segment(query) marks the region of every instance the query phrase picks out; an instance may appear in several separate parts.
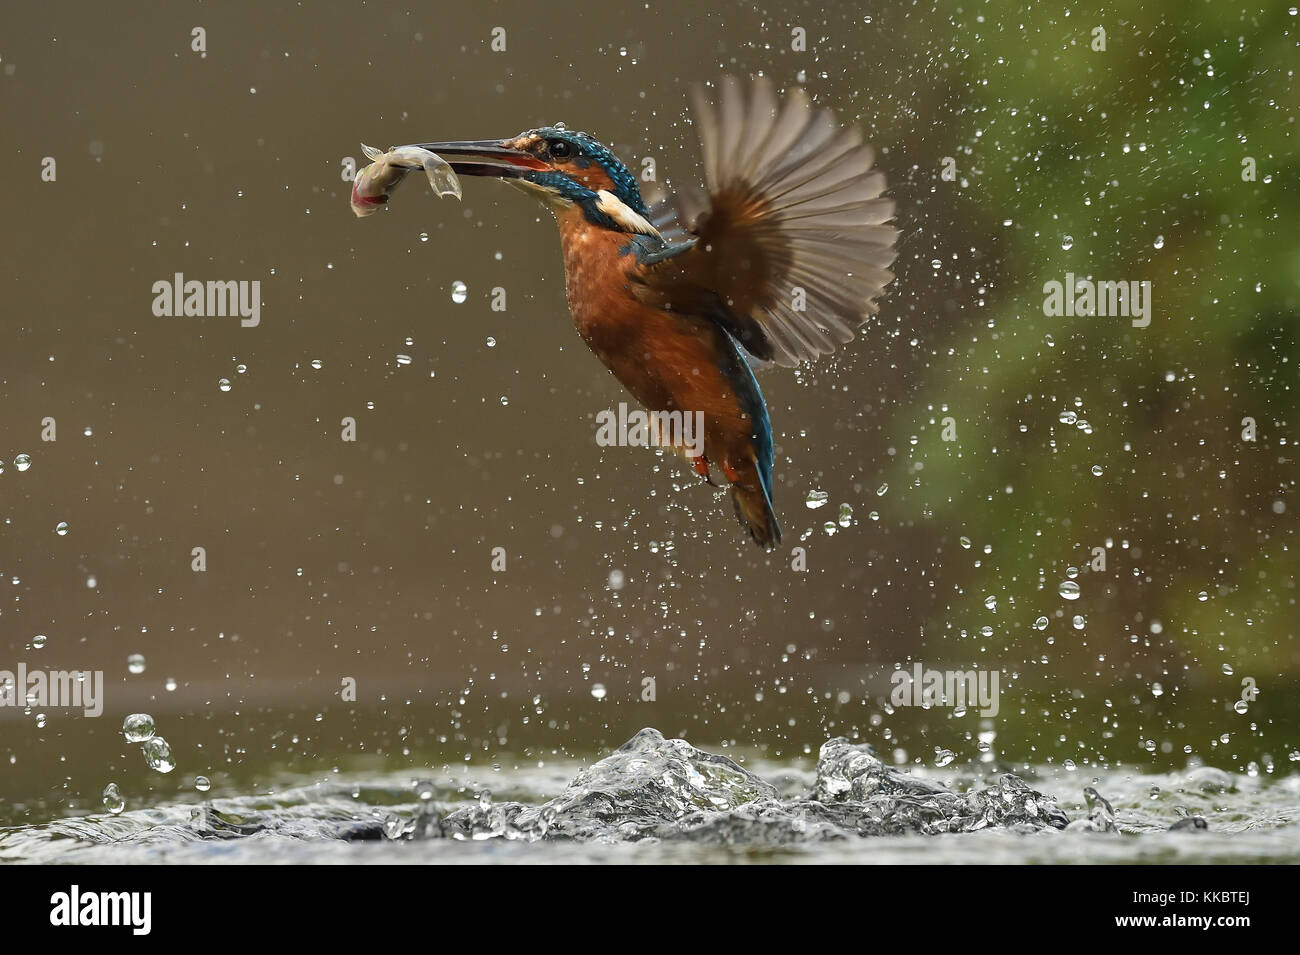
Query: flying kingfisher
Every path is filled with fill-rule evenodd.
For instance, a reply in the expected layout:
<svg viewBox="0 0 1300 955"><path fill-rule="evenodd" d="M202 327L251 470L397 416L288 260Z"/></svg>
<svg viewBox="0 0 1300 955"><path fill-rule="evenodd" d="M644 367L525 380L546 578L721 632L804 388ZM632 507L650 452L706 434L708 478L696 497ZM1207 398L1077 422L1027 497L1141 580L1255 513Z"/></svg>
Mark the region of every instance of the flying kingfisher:
<svg viewBox="0 0 1300 955"><path fill-rule="evenodd" d="M773 443L769 415L753 369L772 363L789 368L831 352L854 337L855 329L877 309L875 300L890 281L896 235L883 172L873 171L874 153L854 128L842 128L831 111L815 108L799 87L779 99L767 78L745 83L727 76L716 87L716 102L700 87L693 94L694 117L701 141L707 192L682 191L647 205L631 172L611 151L592 137L559 124L526 131L511 139L428 143L399 147L446 156L456 174L498 177L538 198L554 213L560 230L568 302L579 335L629 392L651 412L703 413L704 441L689 452L679 440L674 449L692 459L695 470L710 484L715 466L729 482L736 513L757 544L768 549L781 541L781 530L772 503Z"/></svg>

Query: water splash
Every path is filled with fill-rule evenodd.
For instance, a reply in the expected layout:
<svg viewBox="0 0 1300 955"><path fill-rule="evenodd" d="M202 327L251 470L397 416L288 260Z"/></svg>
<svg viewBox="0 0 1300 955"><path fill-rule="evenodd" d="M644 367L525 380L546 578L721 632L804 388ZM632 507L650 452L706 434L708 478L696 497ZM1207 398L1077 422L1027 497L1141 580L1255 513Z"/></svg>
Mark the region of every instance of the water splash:
<svg viewBox="0 0 1300 955"><path fill-rule="evenodd" d="M1125 861L1295 862L1300 859L1300 826L1283 824L1300 793L1300 773L1268 780L1203 766L1159 776L1125 771L1103 777L1109 800L1092 788L1064 804L1070 816L1016 775L987 776L973 765L951 769L941 782L885 764L869 745L836 738L823 744L815 767L763 764L763 775L648 728L606 758L576 771L559 764L467 768L468 776L438 775L413 782L408 769L391 776L324 780L268 793L224 796L205 790L203 777L180 802L151 800L115 814L117 799L110 798L101 812L0 829L0 862L281 862L544 860L590 862L596 846L608 847L609 859L663 862L731 861L757 851L765 860L786 855L839 863L942 861L947 863ZM1029 779L1050 779L1078 793L1062 766L1025 766ZM925 835L979 831L980 838L926 839ZM511 798L495 800L485 781ZM871 836L912 834L914 838L879 840Z"/></svg>
<svg viewBox="0 0 1300 955"><path fill-rule="evenodd" d="M934 782L886 766L868 745L835 738L821 746L813 791L807 798L780 799L776 787L723 756L702 752L681 739L667 739L656 729L643 729L616 752L579 773L562 794L536 807L512 802L465 806L440 816L435 810L390 822L385 833L392 839L447 838L459 840L505 839L529 841L567 839L613 843L649 839L749 845L774 845L912 832L927 834L973 831L993 827L1030 831L1065 828L1069 820L1050 798L1033 790L1015 775L1003 775L996 786L960 794Z"/></svg>

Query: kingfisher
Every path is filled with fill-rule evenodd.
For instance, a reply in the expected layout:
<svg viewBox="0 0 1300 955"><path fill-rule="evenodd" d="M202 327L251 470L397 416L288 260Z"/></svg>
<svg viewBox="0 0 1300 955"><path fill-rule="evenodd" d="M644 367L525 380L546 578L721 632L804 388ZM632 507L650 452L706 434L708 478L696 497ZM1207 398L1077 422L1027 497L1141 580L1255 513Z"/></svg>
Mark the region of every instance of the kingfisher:
<svg viewBox="0 0 1300 955"><path fill-rule="evenodd" d="M891 280L897 231L883 173L874 168L875 153L853 126L842 126L830 109L815 107L801 87L779 96L770 80L724 77L711 90L697 86L692 93L693 120L700 139L706 187L643 199L636 178L611 150L591 136L558 124L531 129L509 139L423 143L407 146L445 157L457 175L495 177L534 196L552 211L559 227L569 309L580 338L649 413L703 414L703 441L687 443L671 435L661 443L687 457L697 473L711 485L715 468L728 483L736 515L756 543L767 550L781 542L781 529L773 504L773 442L770 418L754 370L773 365L791 368L824 355L853 339L860 325L878 310L877 299Z"/></svg>

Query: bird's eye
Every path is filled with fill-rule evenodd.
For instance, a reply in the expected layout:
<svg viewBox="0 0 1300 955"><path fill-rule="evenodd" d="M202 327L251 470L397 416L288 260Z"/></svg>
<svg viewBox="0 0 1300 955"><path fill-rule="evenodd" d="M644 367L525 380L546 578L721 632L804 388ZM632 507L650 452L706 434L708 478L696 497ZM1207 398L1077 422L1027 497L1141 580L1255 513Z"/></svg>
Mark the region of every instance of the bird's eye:
<svg viewBox="0 0 1300 955"><path fill-rule="evenodd" d="M568 158L571 154L571 144L564 140L555 139L548 142L548 148L552 157L560 159Z"/></svg>

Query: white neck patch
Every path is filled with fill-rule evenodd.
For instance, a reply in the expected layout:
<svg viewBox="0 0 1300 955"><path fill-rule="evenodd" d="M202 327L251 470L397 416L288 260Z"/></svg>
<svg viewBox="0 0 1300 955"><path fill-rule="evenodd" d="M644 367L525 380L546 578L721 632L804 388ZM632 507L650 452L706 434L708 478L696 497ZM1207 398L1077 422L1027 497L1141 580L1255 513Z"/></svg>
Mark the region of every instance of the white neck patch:
<svg viewBox="0 0 1300 955"><path fill-rule="evenodd" d="M627 205L615 195L607 190L600 190L597 194L598 198L597 209L608 216L626 231L661 238L659 232L642 216Z"/></svg>

